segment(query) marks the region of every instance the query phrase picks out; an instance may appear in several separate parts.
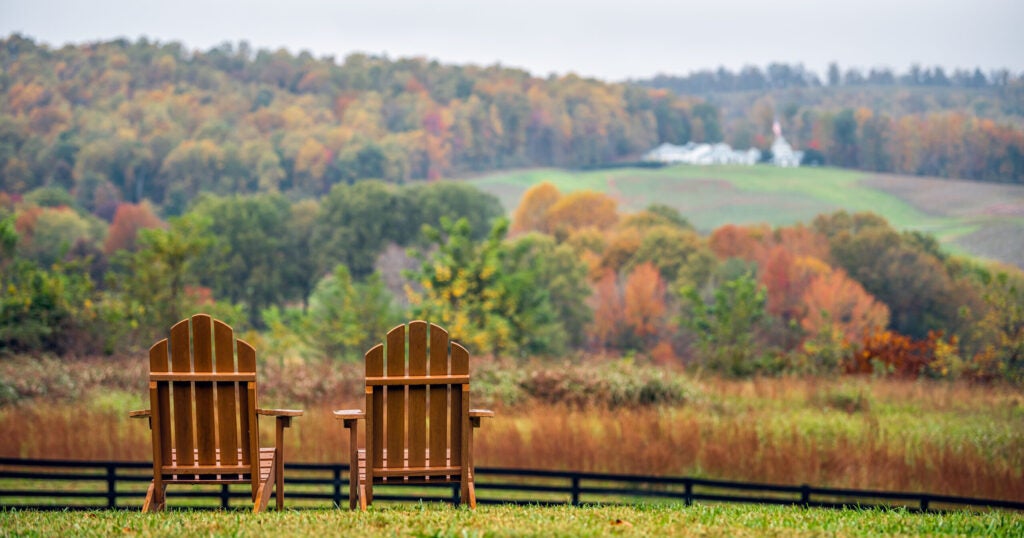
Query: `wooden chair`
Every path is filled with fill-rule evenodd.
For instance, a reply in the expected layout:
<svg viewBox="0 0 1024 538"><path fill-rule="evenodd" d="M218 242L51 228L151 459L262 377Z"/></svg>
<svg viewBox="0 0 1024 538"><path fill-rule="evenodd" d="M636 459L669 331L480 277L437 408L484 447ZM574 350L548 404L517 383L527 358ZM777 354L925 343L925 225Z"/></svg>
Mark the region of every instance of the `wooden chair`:
<svg viewBox="0 0 1024 538"><path fill-rule="evenodd" d="M472 428L479 427L482 417L494 417L492 410L469 410L469 354L463 346L449 340L448 331L436 325L424 321L413 321L393 328L387 335L386 344L378 344L365 354L365 410L338 410L333 413L350 432L350 507L364 509L373 501L373 485L432 484L460 484L460 500L474 509L476 504L473 470ZM365 450L357 449L357 422L366 419Z"/></svg>
<svg viewBox="0 0 1024 538"><path fill-rule="evenodd" d="M132 418L149 418L153 451L153 480L148 490L143 511L159 511L165 507L165 489L168 484L220 484L251 483L255 513L266 509L272 487L276 487L276 507L280 510L283 506L283 429L289 427L292 417L302 416L302 411L261 409L257 407L256 356L254 348L243 340L235 339L230 326L203 313L175 324L170 331L170 338L161 340L150 349L150 371L149 382L151 409L130 412ZM276 417L276 446L272 449L259 447L258 415Z"/></svg>

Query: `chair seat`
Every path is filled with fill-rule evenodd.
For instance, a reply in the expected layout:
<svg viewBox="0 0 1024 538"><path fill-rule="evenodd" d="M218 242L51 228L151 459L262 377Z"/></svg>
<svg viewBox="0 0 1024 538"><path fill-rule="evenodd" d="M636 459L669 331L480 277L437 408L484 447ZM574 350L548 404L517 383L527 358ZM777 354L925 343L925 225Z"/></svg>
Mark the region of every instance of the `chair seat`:
<svg viewBox="0 0 1024 538"><path fill-rule="evenodd" d="M408 463L408 449L403 452L402 462L388 462L388 451L384 448L383 453L384 467L374 468L374 483L382 484L395 483L409 484L414 483L458 483L461 478L461 467L451 465L450 456L450 451L446 450L445 457L439 461L433 461L430 457L429 449L426 450L425 458L428 463L425 467L410 467ZM365 449L358 449L359 481L365 484L366 454Z"/></svg>
<svg viewBox="0 0 1024 538"><path fill-rule="evenodd" d="M239 463L230 465L221 463L221 450L217 449L215 455L215 464L201 467L197 463L184 469L177 469L177 449L172 449L171 454L172 464L162 466L162 474L164 482L175 483L211 483L215 484L250 483L251 479L249 472L239 472L238 467L248 467L242 465L242 452L239 448L236 458ZM259 483L265 482L269 476L274 463L276 448L259 448ZM198 450L194 450L193 461L198 462Z"/></svg>

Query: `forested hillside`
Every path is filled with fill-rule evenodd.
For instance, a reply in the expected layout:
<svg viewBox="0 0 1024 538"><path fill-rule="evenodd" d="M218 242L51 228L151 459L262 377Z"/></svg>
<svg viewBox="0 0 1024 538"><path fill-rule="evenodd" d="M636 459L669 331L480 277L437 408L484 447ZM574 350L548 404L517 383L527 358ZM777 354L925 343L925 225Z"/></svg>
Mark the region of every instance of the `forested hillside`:
<svg viewBox="0 0 1024 538"><path fill-rule="evenodd" d="M643 86L704 98L721 112L723 139L737 147L756 147L767 151L773 139L772 126L777 119L788 141L806 152L805 161L873 171L1017 183L1024 183L1024 77L1001 70L986 74L978 70L959 70L947 75L942 68L912 67L902 74L881 67L864 72L832 65L825 80L799 65L772 64L763 70L752 65L737 73L724 69L697 72L684 76L661 76L634 82Z"/></svg>
<svg viewBox="0 0 1024 538"><path fill-rule="evenodd" d="M283 192L295 197L323 195L335 184L373 177L396 182L512 167L593 165L635 155L652 147L686 124L688 138L718 139L717 111L696 99L684 99L648 89L569 76L540 79L520 70L499 67L453 66L417 58L396 60L355 54L343 60L227 45L204 52L188 51L181 44L123 40L53 49L16 35L0 41L0 191L18 195L46 185L72 190L81 205L110 220L119 201L138 202L147 198L171 214L182 212L188 201L201 191L220 193Z"/></svg>
<svg viewBox="0 0 1024 538"><path fill-rule="evenodd" d="M663 77L634 84L613 84L571 76L540 78L514 68L444 65L435 61L352 55L342 61L283 51L253 50L244 43L191 52L178 43L120 40L55 49L15 34L0 42L0 192L17 197L40 187L58 187L72 192L79 206L110 221L118 203L151 200L163 215L180 214L200 191L222 194L281 192L293 198L323 196L334 184L375 177L393 182L455 176L506 168L539 166L582 167L635 158L658 143L725 140L738 147L771 145L771 125L777 117L787 137L811 162L870 170L1019 183L1024 181L1024 81L1009 74L919 72L905 75L849 72L826 85L802 69L775 65L763 72L753 67L737 74L721 70L681 78Z"/></svg>

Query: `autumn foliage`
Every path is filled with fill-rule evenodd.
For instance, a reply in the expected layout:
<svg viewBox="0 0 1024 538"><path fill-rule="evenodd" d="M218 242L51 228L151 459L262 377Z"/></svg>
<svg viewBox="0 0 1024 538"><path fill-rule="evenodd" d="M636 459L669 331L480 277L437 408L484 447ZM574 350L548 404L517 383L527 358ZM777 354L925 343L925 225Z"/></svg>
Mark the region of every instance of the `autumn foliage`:
<svg viewBox="0 0 1024 538"><path fill-rule="evenodd" d="M926 340L918 340L890 331L878 331L867 336L863 343L863 349L846 364L845 371L849 373L893 375L905 378L915 378L921 375L935 359L936 344L943 336L938 333L931 333Z"/></svg>
<svg viewBox="0 0 1024 538"><path fill-rule="evenodd" d="M108 229L107 238L104 244L104 252L108 255L118 250L126 250L131 251L135 250L138 231L142 229L161 227L163 223L155 213L151 205L147 200L139 204L122 203L117 207L113 221Z"/></svg>

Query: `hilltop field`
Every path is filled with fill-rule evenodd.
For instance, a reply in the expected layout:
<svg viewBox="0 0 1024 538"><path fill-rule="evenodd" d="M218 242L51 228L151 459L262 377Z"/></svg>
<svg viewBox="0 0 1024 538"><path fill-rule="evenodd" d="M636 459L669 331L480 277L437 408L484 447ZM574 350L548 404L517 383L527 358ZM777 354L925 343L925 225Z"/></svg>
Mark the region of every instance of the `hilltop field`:
<svg viewBox="0 0 1024 538"><path fill-rule="evenodd" d="M627 168L591 171L540 169L497 173L466 180L471 184L498 197L507 211L512 212L528 187L543 181L552 182L562 193L585 189L611 194L618 199L621 208L634 212L653 203L666 204L677 209L701 231L706 232L724 224L766 223L776 226L811 221L817 215L843 209L851 212L872 211L886 218L895 228L933 233L948 250L1024 267L1024 186L943 179L879 174L831 168L803 168L790 169L762 166L696 166L680 165L656 169Z"/></svg>

